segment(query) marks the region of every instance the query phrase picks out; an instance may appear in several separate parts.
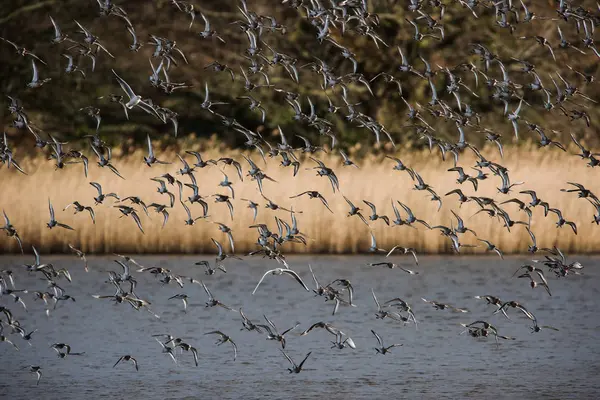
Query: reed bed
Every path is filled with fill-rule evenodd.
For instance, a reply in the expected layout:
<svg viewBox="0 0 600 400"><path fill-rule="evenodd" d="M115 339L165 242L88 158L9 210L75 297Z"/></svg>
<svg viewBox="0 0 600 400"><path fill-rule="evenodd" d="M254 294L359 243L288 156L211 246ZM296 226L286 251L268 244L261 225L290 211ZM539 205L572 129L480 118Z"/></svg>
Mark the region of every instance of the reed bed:
<svg viewBox="0 0 600 400"><path fill-rule="evenodd" d="M484 148L484 154L508 167L512 182L525 181L508 195L499 194L496 189L500 184L500 178L492 175L480 184L476 194L469 182L457 186L455 172L447 172L453 165L452 159L443 160L428 151L401 150L396 154L404 163L418 171L443 199L443 206L439 212L427 192L412 190L413 184L407 173L393 170L393 161L373 154L357 161L361 169L342 166L338 155L318 153L317 157L335 170L340 182L340 193L333 193L328 178L316 176L311 159L303 159L297 177L292 177L292 168L282 168L277 159L268 159L266 166L256 153L251 158L278 183L265 181L264 194L278 205L298 211L299 228L309 239L307 245L287 243L283 249L284 253L358 253L366 251L370 245L369 229L373 231L379 247L388 248L397 245L416 248L421 253L451 253L450 241L437 230L428 230L419 224L416 229L405 226L388 227L381 220L365 225L356 217L347 217L348 208L342 193L364 210L365 218L370 212L362 199L374 202L379 213L394 217L390 202L398 200L411 207L415 215L433 225L456 225L451 209L463 217L467 226L476 231L479 238L490 240L506 253L525 253L530 239L524 226L514 226L509 233L499 220L482 213L472 216L479 208L473 201L460 206L455 196L443 196L458 186L468 195L488 196L503 201L513 197L528 201L528 196L518 194L518 190L533 189L553 207L561 209L565 218L577 222L578 236L567 226L557 230L555 214L545 217L541 208L533 209L532 229L541 248L555 245L568 252L589 253L600 250L600 235L595 234L596 225L591 223L594 207L576 194L561 192L567 181L579 182L593 191L597 188L597 173L570 152L530 147L505 148L505 157L501 161L495 148ZM195 170L201 195L228 194L227 189L217 186L223 177L220 171L224 170L235 184L234 219L230 218L227 206L208 197L209 218L198 220L194 226L184 226L185 212L177 200L164 229L162 216L149 209L150 217L139 211L146 234L141 233L131 218L121 218L114 199L107 199L103 205L94 206L97 221L93 225L87 212L74 215L71 208L63 212L65 206L74 201L93 206L96 192L89 182L99 182L106 193L115 192L122 198L133 195L139 196L148 204L153 202L168 204L168 197L156 192L157 184L149 179L170 171L174 176L180 165L174 150L158 151L158 159L173 161L171 165L143 166L141 150L122 156L115 151L112 158L125 180L120 179L106 168L100 168L90 161L89 177L85 178L81 164L69 165L63 170L55 171L53 162L41 157L21 159L21 165L29 174L23 175L4 168L0 173L0 208L4 209L21 235L27 253L34 244L41 252L68 252L68 242L88 253L126 252L131 253L215 253L211 238L218 240L230 252L227 238L212 221L221 222L232 228L237 254L257 249L257 231L248 227L253 224L252 213L243 197L261 204L256 223L267 223L273 232L277 230L274 215L290 222L289 212L267 210L255 183L247 177L241 182L233 167L221 164ZM52 201L59 221L72 226L76 230L48 229L48 198ZM202 152L205 159L215 159L226 154L241 162L245 171L248 167L238 150L224 151L215 149ZM306 190L319 190L329 202L332 214L316 199L290 197ZM465 248L464 253L480 253L486 250L470 232L461 236L461 243L480 244L478 248ZM0 235L1 252L19 252L16 241ZM513 204L505 204L505 208L514 220L526 220L526 215ZM467 150L458 160L468 174L475 160ZM201 205L193 204L191 208L194 218L202 214ZM176 185L169 189L177 195ZM186 183L187 177L177 177ZM191 164L194 157L186 156Z"/></svg>

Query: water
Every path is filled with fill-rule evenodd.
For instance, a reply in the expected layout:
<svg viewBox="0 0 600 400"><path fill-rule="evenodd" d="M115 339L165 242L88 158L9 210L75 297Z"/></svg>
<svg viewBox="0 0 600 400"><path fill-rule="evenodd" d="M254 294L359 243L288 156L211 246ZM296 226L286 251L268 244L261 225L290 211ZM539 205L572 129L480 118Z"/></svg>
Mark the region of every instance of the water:
<svg viewBox="0 0 600 400"><path fill-rule="evenodd" d="M306 399L321 396L330 399L369 398L469 399L494 398L562 399L569 398L596 398L600 388L599 289L598 258L575 257L585 265L585 275L556 279L547 272L552 298L541 288L531 289L526 279L510 278L514 271L528 259L511 258L504 261L491 257L421 257L419 266L413 268L405 257L406 267L418 270L420 275L409 275L397 269L371 268L364 265L375 258L354 256L343 257L315 256L289 257L289 262L312 288L312 282L307 266L309 262L323 285L337 278L348 278L355 287L355 308L341 306L338 314L331 316L332 304L304 291L294 280L286 276L268 276L254 296L250 294L263 272L274 266L273 261L254 258L227 263L228 273L209 276L193 264L203 257L138 257L143 265L171 268L172 272L204 280L216 298L238 310L240 306L255 323L262 323L263 312L283 331L300 321L299 332L318 321L330 322L353 338L358 349L330 349L333 335L318 329L305 336L287 334L286 352L299 363L308 351L313 351L300 375L290 374L277 342L265 340L264 335L241 330L240 315L218 307L204 308L206 295L199 285L163 285L148 273L133 273L138 281L137 295L152 302L151 308L161 319L127 305L91 298L92 294L113 295L112 285L105 283L107 270L120 271L110 257L89 257L90 273L85 273L80 263L72 257L43 256L42 261L70 269L74 283L61 280L60 284L77 302L62 302L46 318L43 301L33 301L31 293L23 295L29 309L27 313L8 296L0 297L0 304L8 306L27 331L37 328L30 346L17 335L8 335L21 349L17 352L8 343L0 343L0 398L80 399L86 395L92 398L214 398L222 399L285 398ZM418 328L393 321L375 319L371 287L381 302L400 296L412 305L419 324ZM517 300L535 314L541 324L561 329L530 333L531 322L514 309L509 310L510 322L473 295L493 294L504 300ZM198 348L200 366L195 368L191 353L178 354L179 365L175 365L150 335L167 332ZM46 290L44 281L17 266L30 261L29 257L0 257L0 267L14 269L17 289ZM461 324L480 319L488 320L497 326L501 334L516 337L515 341L502 341L498 347L492 338L476 339L461 334ZM215 346L216 337L203 334L216 328L230 335L240 348L235 362L230 344ZM403 343L384 356L375 353L371 328L378 332L387 344ZM470 309L468 314L437 310L422 301L422 297ZM62 341L84 355L59 359L50 344ZM131 354L139 360L139 372L128 362L112 368L120 355ZM21 366L40 365L44 372L38 387L34 376ZM187 313L183 313L181 300L166 300L179 292L191 297Z"/></svg>

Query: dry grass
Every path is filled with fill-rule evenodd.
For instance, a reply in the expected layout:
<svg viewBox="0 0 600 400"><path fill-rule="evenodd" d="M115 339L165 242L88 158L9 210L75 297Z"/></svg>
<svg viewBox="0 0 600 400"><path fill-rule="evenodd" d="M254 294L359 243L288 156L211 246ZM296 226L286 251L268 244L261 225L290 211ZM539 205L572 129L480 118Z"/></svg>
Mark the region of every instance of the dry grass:
<svg viewBox="0 0 600 400"><path fill-rule="evenodd" d="M168 197L156 194L156 184L148 179L169 172L174 173L179 167L175 152L168 150L158 153L160 159L174 161L172 165L143 166L141 150L126 156L113 155L115 164L127 180L120 180L108 170L91 164L88 180L84 177L81 165L70 165L62 171L55 171L52 162L39 157L20 160L27 176L3 169L0 175L0 207L5 210L20 233L27 251L32 244L44 252L68 251L67 244L72 243L86 252L177 253L193 253L214 252L211 237L226 245L226 238L211 221L223 222L232 228L238 254L255 249L256 231L247 227L252 224L252 212L240 198L249 198L261 204L257 222L264 222L276 231L274 216L290 220L288 212L266 210L255 183L247 178L240 182L233 167L224 167L235 187L234 220L230 219L226 205L208 198L210 220L199 220L195 226L184 226L185 212L177 201L165 228L161 230L162 216L150 211L151 219L139 211L146 234L140 233L131 218L121 218L111 199L96 207L96 225L92 224L87 213L76 214L61 210L75 199L85 205L92 205L96 190L87 182L98 181L106 192L115 192L122 197L138 195L147 203L168 203ZM338 156L320 154L319 158L335 170L339 178L341 192L363 209L362 198L377 204L379 214L393 215L389 200L399 200L411 207L417 217L430 223L451 226L451 210L455 210L480 237L490 240L507 253L521 253L526 251L529 238L523 226L515 226L509 234L499 221L482 213L470 218L479 208L474 202L459 207L455 196L442 196L457 186L456 173L445 171L453 165L451 160L441 161L438 154L400 150L397 154L406 164L414 168L445 200L441 211L437 212L437 203L431 202L424 192L412 190L412 183L407 173L392 170L393 162L380 156L370 156L358 162L362 168L342 167ZM578 182L595 191L596 171L592 170L578 157L555 149L506 148L504 160L499 160L494 148L485 149L484 154L499 161L509 169L512 182L526 181L510 194L525 200L529 197L518 194L518 190L533 189L552 206L563 210L564 217L577 223L580 232L576 237L568 226L555 228L556 216L552 213L545 219L540 208L534 210L532 229L537 235L539 247L559 246L564 251L586 253L600 250L600 236L593 233L597 226L590 223L594 210L587 201L559 191L570 181ZM352 253L365 251L369 246L369 229L357 217L347 218L348 207L339 193L333 194L328 179L315 176L315 171L304 169L313 166L312 160L304 160L297 177L292 178L292 168L282 168L274 158L265 166L256 153L252 157L266 173L279 183L265 182L265 195L281 206L303 211L298 217L300 230L310 237L308 245L286 244L283 252ZM370 223L380 247L387 248L397 244L414 247L420 252L434 253L449 252L451 243L436 230L405 227L386 227L382 220ZM221 165L196 171L201 195L228 192L217 186L222 178ZM480 184L478 196L490 196L502 201L512 197L496 193L500 178L491 176ZM45 225L48 220L48 197L55 206L58 220L75 227L75 232L58 229L48 230ZM309 189L320 191L328 200L334 213L330 213L315 199L288 197ZM18 251L15 240L1 236L0 247L4 253ZM526 216L511 203L504 206L514 220L525 220ZM464 153L458 163L466 168L475 163L469 151ZM479 243L468 232L460 239L464 243ZM221 151L204 151L204 159L217 157ZM469 182L460 186L466 195L474 194ZM191 206L194 217L201 215L201 207L196 204ZM228 150L227 154L243 162L239 152ZM464 252L482 252L483 247Z"/></svg>

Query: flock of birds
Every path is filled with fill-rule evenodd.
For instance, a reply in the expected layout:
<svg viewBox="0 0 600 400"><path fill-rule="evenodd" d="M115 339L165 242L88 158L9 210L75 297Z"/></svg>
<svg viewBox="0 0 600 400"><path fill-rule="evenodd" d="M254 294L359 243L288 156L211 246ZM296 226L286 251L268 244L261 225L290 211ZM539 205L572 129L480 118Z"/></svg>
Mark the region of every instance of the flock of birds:
<svg viewBox="0 0 600 400"><path fill-rule="evenodd" d="M585 109L597 102L583 93L583 88L596 82L593 74L568 66L574 78L567 80L561 71L542 78L531 61L519 59L504 60L481 43L470 43L470 50L479 60L452 66L433 66L420 56L424 69L411 64L399 46L400 63L393 73L383 72L371 78L363 75L352 49L341 45L335 37L363 35L373 40L373 53L388 45L377 32L380 18L369 11L368 0L283 0L284 4L295 9L313 25L318 43L330 43L350 64L335 67L318 58L302 66L295 57L280 52L266 42L274 32L286 36L288 29L272 16L258 14L243 0L239 4L240 20L234 21L249 41L243 55L249 64L233 68L214 60L205 69L228 74L235 83L241 77L247 94L239 98L265 122L268 114L255 92L259 87L276 91L294 111L293 120L307 131L312 131L331 140L330 151L336 148L336 133L326 114L347 112L345 119L373 134L377 142L386 140L394 144L393 134L374 118L363 113L351 97L353 89L369 91L377 79L395 86L408 111L408 120L432 150L439 149L442 159L451 154L459 186L468 181L476 194L466 196L459 187L441 196L413 169L394 156L387 156L394 170L406 172L414 182L413 189L428 193L441 209L444 197L455 196L459 204L474 202L503 229L522 225L530 235L529 253L545 252L544 257L520 268L514 274L552 296L546 273L561 277L581 273L581 263L569 261L559 248L539 248L531 224L534 209L543 209L544 218L554 213L558 229L567 225L577 235L577 225L530 189L518 192L527 198L505 197L524 182L511 182L508 169L500 164L504 152L500 134L479 124L479 114L469 106L467 97L474 96L481 80L493 92L491 100L499 109L517 139L523 126L539 135L541 147L554 146L563 152L568 150L543 127L521 119L523 109L536 107L590 125ZM194 225L198 220L213 223L228 237L228 248L212 238L217 254L214 263L205 260L198 262L208 277L226 272L225 263L236 258L233 232L225 223L209 220L209 197L227 206L232 220L234 216L235 183L224 170L231 166L240 181L247 177L255 181L266 208L282 212L276 219L277 233L264 221L250 226L257 231L257 249L247 256L259 255L278 264L260 278L252 294L258 291L263 280L276 275L295 280L303 291L312 290L288 263L284 253L286 243L306 243L307 237L299 228L300 213L273 203L263 192L266 181L277 182L263 172L249 151L240 161L227 157L206 161L199 152L188 151L178 157L181 166L174 171L152 179L167 202L146 204L140 197L107 193L98 182L89 182L97 191L93 207L80 200L60 206L63 211L70 208L76 213L89 213L91 223L95 223L94 207L113 197L122 216L132 220L132 228L144 232L142 217L151 210L163 216L163 226L169 222L169 211L180 205L187 213L186 225ZM493 18L497 26L513 33L523 24L555 24L558 40L540 36L520 37L548 50L550 63L558 51L600 57L592 36L600 20L600 10L587 10L566 0L557 1L554 16L533 14L524 3L510 0L409 0L406 29L414 29L413 41L443 40L445 7L466 7L475 18ZM0 341L19 349L19 340L31 344L36 329L20 325L17 309L27 310L25 299L43 300L49 317L58 304L76 301L62 286L72 280L70 271L44 262L33 244L34 262L16 270L2 269L0 275ZM129 256L118 255L119 272L110 271L107 278L115 293L92 297L125 305L160 318L150 309L151 304L138 294L137 281L131 268L154 275L162 285L201 285L207 296L206 307L219 307L238 312L243 328L278 342L293 374L301 372L311 353L294 361L286 352L286 335L296 329L298 325L282 331L265 315L265 324L250 319L241 308L237 311L217 299L205 281L176 274L166 268L143 266ZM279 139L275 144L221 112L223 103L211 101L209 86L206 82L202 108L247 140L245 145L266 163L268 159L280 159L280 167L292 167L294 177L303 164L330 182L333 195L340 193L340 183L334 170L317 157L328 148L315 145L305 136L298 136L300 147L279 128ZM57 171L80 163L87 178L90 153L97 161L97 167L109 169L117 178L123 179L108 144L100 138L101 110L93 105L81 108L95 121L96 131L85 138L90 152L43 132L29 117L21 101L11 93L9 111L14 117L13 126L33 135L37 149L42 152L47 149ZM364 199L365 207L343 196L349 207L347 216L358 218L368 226L380 220L387 225L437 230L450 241L454 251L475 245L462 243L463 234L473 235L490 251L503 258L503 251L493 243L478 236L454 210L450 226L434 225L416 217L408 205L391 201L395 219L379 214L377 205ZM76 20L77 31L65 33L58 18L49 17L55 35L48 39L67 59L65 73L86 76L94 71L95 64L113 56L109 45ZM192 90L187 82L171 82L169 71L188 60L174 39L151 35L148 45L152 46L150 85L161 91ZM125 71L113 71L112 78L122 91L108 96L108 101L121 106L127 120L140 110L173 126L175 136L178 132L177 112L153 102L128 84ZM280 67L294 84L304 84L304 68L318 75L322 89L333 97L323 115L309 98L271 85L269 73ZM352 282L341 277L322 285L310 268L314 294L333 304L333 316L344 306L354 307ZM33 71L27 90L50 90L54 82L48 78L44 59L7 38L1 38L5 45L11 45ZM376 318L418 326L411 304L399 297L380 303L372 290ZM224 46L228 38L219 34L199 8L185 1L171 0L173 7L190 17L190 31L199 15L205 26L196 36L213 40L215 46ZM485 295L477 296L510 320L508 311L516 308L531 324L532 332L556 328L540 324L533 311L516 301ZM372 232L368 252L386 256L368 266L398 269L412 275L420 273L388 260L397 252L411 256L417 266L419 249L397 246L390 249L380 249ZM131 52L136 52L144 45L125 9L108 0L97 0L101 16L120 18L132 39ZM410 103L403 95L402 78L415 75L429 83L431 100L425 106ZM178 352L189 352L198 366L198 351L193 345L169 334L155 335L160 350L178 364ZM464 332L475 338L513 339L485 319L463 324ZM357 348L352 338L330 323L317 322L300 333L304 335L321 328L332 334L332 349ZM223 181L218 185L227 193L203 194L197 174L204 168L222 167ZM490 161L468 140L467 129L480 134L498 147L499 161ZM600 199L589 189L574 181L565 190L590 203L596 211L592 223L600 224ZM437 137L428 117L456 125L459 140L450 142ZM42 277L47 283L46 290L16 289L20 271ZM0 160L8 167L27 175L14 157L6 133L0 143ZM498 199L476 195L479 181L499 177ZM577 155L591 167L600 165L599 155L588 149L572 134L572 139L580 151ZM74 229L63 223L49 198L48 229ZM156 153L149 135L144 165L171 164ZM235 361L238 349L232 335L217 330L204 333L218 337L217 345L229 343ZM24 250L23 240L5 212L2 230ZM478 159L472 176L459 163L460 155L471 150ZM82 354L65 342L51 345L61 359ZM316 199L332 213L325 194L311 190L289 196ZM376 353L384 355L399 344L385 345L383 338L372 329ZM438 310L468 313L466 309L422 298ZM130 361L137 371L139 362L132 354L118 356L115 365ZM182 292L167 300L183 302L183 312L188 308L188 295ZM341 149L342 167L360 168ZM260 203L245 198L256 222ZM70 250L87 266L86 254L69 243ZM32 364L26 368L40 380L44 367ZM515 219L506 207L516 205L523 218ZM566 33L578 36L577 44L565 40ZM340 74L335 70L349 67L351 72ZM474 83L466 84L470 74Z"/></svg>

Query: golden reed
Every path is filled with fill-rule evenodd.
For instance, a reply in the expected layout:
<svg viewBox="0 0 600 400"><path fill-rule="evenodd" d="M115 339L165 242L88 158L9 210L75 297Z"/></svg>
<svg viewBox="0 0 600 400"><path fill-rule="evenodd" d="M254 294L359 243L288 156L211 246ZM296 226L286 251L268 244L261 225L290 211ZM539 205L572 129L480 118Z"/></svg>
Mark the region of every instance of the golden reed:
<svg viewBox="0 0 600 400"><path fill-rule="evenodd" d="M407 165L417 170L443 199L443 206L439 212L427 192L412 190L413 183L407 173L393 170L394 162L381 156L369 156L357 160L360 169L340 165L340 156L318 153L317 157L334 170L339 177L341 193L333 193L327 177L317 177L311 160L304 158L297 176L292 178L293 169L280 167L278 159L269 159L266 166L258 154L252 153L253 160L278 183L265 181L264 194L278 205L298 211L299 229L309 237L307 246L287 243L283 249L284 253L302 252L315 253L357 253L366 251L370 245L369 228L356 217L347 217L348 207L341 194L345 195L368 216L370 211L362 199L373 201L379 214L394 217L390 202L398 200L409 206L417 217L426 220L431 225L457 225L450 211L454 210L464 218L466 226L476 231L479 238L490 240L506 253L525 253L530 239L524 226L516 225L509 233L500 221L483 213L472 216L479 208L473 201L460 207L455 195L443 196L458 186L467 195L489 196L501 201L516 197L528 201L528 196L518 194L518 190L533 189L553 207L561 209L565 218L576 222L579 231L577 237L567 225L557 230L555 214L544 217L542 208L533 209L532 231L536 234L539 248L555 245L568 252L588 253L600 250L600 235L594 234L599 228L591 223L594 209L590 203L574 194L559 191L570 181L581 183L593 191L597 189L597 172L589 168L571 149L566 153L556 149L531 147L505 148L505 158L501 161L496 148L485 148L483 154L507 167L512 182L525 181L508 195L499 194L500 178L491 174L474 193L471 183L456 184L457 173L445 171L453 166L452 160L440 161L439 152L400 150L395 154ZM185 213L179 202L176 186L167 186L178 197L167 224L162 228L162 216L149 209L150 219L139 209L145 233L140 232L131 218L122 218L114 200L110 198L100 205L94 206L96 191L88 182L99 182L106 193L115 191L121 198L136 195L146 202L168 204L168 196L156 192L157 184L149 179L170 171L172 175L181 166L173 150L157 151L158 158L174 164L148 167L143 164L143 151L139 150L126 156L112 155L116 166L126 179L120 179L106 168L100 168L90 159L89 177L85 179L82 164L68 165L65 169L56 171L52 162L40 157L18 159L28 176L3 168L0 174L0 208L4 209L21 235L26 253L35 245L41 252L68 252L69 243L89 253L125 252L130 253L212 253L216 251L210 239L215 238L230 252L227 238L212 221L222 222L232 228L237 254L256 249L257 230L248 228L253 223L252 212L241 198L248 198L260 204L257 223L267 223L272 231L277 231L274 216L290 221L289 212L267 210L255 182L246 177L241 183L233 166L218 165L195 170L201 196L229 192L220 186L222 168L235 184L234 219L230 219L226 203L214 203L214 198L207 198L210 217L191 226L184 225ZM388 249L395 245L415 248L422 253L446 253L451 251L450 241L437 230L428 230L419 224L416 229L405 226L387 227L383 221L369 222L379 247ZM71 208L63 212L64 207L75 200L95 208L97 224L92 224L88 212L74 215ZM76 231L45 227L49 218L48 197L52 201L59 221L72 226ZM202 152L205 160L227 155L238 159L246 172L248 166L238 151L223 151L214 149ZM317 190L326 197L334 213L329 212L318 199L288 198L306 190ZM461 236L461 243L481 245L475 249L465 248L464 253L482 253L485 249L470 232ZM0 249L3 253L20 251L13 239L0 235ZM471 152L466 150L458 162L469 174L477 174L469 167L475 163ZM505 208L513 220L526 220L526 215L513 204L505 204ZM191 207L194 218L202 214L201 206L194 203ZM194 163L193 157L186 155L187 162ZM188 183L188 177L176 176ZM184 197L191 189L185 188Z"/></svg>

